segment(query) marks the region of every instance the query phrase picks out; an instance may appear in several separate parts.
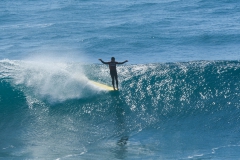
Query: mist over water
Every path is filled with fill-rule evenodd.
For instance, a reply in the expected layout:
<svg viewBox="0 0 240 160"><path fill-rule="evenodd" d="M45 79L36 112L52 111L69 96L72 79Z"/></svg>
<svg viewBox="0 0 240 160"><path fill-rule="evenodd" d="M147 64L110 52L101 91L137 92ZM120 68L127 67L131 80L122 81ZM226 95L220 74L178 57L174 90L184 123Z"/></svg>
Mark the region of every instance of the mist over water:
<svg viewBox="0 0 240 160"><path fill-rule="evenodd" d="M25 91L29 92L28 94L37 96L48 99L52 101L63 101L69 99L82 97L87 96L94 90L88 82L88 78L84 74L82 70L81 66L73 63L71 64L67 64L63 62L52 62L51 60L47 61L16 61L2 60L3 64L8 64L1 67L6 70L4 77L10 78L13 85L18 88Z"/></svg>

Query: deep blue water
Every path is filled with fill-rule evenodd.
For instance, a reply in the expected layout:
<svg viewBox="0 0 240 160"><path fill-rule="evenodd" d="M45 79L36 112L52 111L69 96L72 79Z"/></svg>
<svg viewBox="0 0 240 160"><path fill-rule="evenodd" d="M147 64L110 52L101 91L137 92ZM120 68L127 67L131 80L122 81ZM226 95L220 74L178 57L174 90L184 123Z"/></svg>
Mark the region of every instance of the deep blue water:
<svg viewBox="0 0 240 160"><path fill-rule="evenodd" d="M15 1L1 0L0 5L0 159L54 159L58 160L71 159L209 159L240 159L240 130L239 126L240 118L240 75L239 47L240 37L240 2L233 0L223 0L213 1L197 0L127 1L123 0L119 1L55 0L49 1L29 0ZM107 92L93 86L89 80L93 80L106 84L111 85L108 66L101 64L98 59L109 60L113 55L117 61L129 60L126 64L118 66L118 70L120 90L116 92Z"/></svg>

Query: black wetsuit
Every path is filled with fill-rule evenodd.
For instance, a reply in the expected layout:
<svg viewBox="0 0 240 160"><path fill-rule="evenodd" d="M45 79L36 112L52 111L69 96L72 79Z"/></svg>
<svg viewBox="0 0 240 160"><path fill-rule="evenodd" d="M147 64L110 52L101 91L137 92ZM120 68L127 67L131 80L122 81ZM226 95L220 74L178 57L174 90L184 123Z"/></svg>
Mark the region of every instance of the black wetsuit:
<svg viewBox="0 0 240 160"><path fill-rule="evenodd" d="M123 62L117 62L114 60L115 61L105 62L100 59L99 60L104 64L108 64L109 65L110 73L112 80L112 84L115 91L114 78L116 81L116 85L118 90L118 77L116 67L117 64L125 64L123 63L127 62L127 60Z"/></svg>
<svg viewBox="0 0 240 160"><path fill-rule="evenodd" d="M116 67L116 64L118 64L118 62L108 62L110 71L110 74L112 78L113 81L114 77L117 82L118 79Z"/></svg>
<svg viewBox="0 0 240 160"><path fill-rule="evenodd" d="M116 80L116 85L118 89L118 77L116 68L116 64L118 64L118 62L108 62L110 71L110 73L112 80L112 84L115 90L114 79Z"/></svg>

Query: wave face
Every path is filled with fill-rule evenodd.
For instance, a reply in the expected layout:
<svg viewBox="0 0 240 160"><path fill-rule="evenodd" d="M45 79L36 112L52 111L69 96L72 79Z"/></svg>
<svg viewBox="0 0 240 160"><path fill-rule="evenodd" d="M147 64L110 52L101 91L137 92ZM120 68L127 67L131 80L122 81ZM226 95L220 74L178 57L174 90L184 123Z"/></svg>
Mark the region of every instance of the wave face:
<svg viewBox="0 0 240 160"><path fill-rule="evenodd" d="M75 63L65 63L22 61L0 60L0 142L0 157L7 159L92 159L140 159L220 159L231 156L233 159L239 157L240 145L239 141L240 95L240 61L200 61L180 63L165 63L119 66L118 70L120 86L120 92L108 92L100 90L89 83L89 79L111 85L108 68L104 65L83 65Z"/></svg>

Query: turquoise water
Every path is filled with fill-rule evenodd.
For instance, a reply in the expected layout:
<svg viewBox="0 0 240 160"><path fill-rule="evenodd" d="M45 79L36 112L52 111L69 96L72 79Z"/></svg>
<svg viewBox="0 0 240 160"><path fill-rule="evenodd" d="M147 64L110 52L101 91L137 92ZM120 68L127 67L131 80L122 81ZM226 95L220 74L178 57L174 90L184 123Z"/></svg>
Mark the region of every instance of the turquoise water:
<svg viewBox="0 0 240 160"><path fill-rule="evenodd" d="M206 1L202 0L186 1L170 0L146 2L142 1L91 1L65 0L47 2L43 1L8 1L2 0L0 4L0 135L0 159L54 159L58 160L71 159L209 159L238 159L240 155L240 139L239 135L240 105L239 75L240 71L239 54L239 1ZM94 80L111 86L108 66L101 64L99 58L108 61L113 55L117 61L129 60L126 64L118 66L119 84L120 92L107 92L93 86L89 80Z"/></svg>
<svg viewBox="0 0 240 160"><path fill-rule="evenodd" d="M76 63L45 63L5 60L0 61L2 73L1 78L1 113L1 130L0 134L1 140L1 158L6 159L126 159L217 159L235 159L239 157L239 93L239 79L240 65L239 61L204 61L173 63L134 65L119 66L120 86L120 92L114 92L102 91L90 84L88 79L95 80L107 84L112 83L109 78L108 67L99 64L83 65Z"/></svg>

